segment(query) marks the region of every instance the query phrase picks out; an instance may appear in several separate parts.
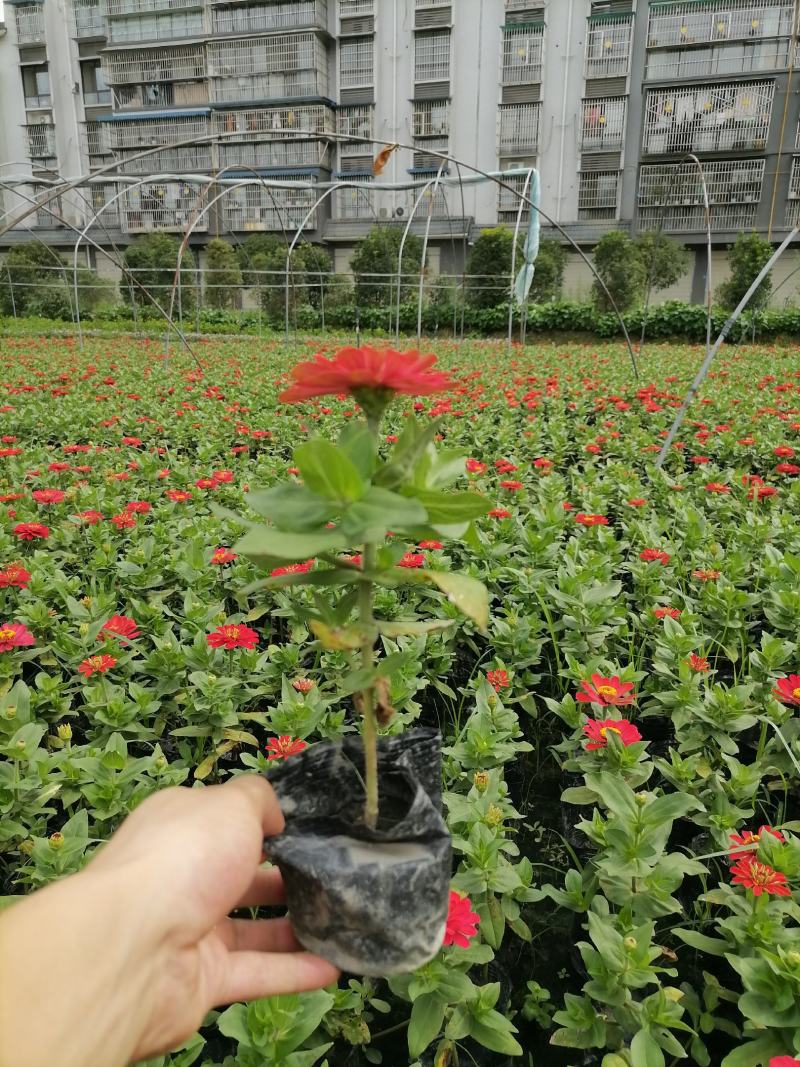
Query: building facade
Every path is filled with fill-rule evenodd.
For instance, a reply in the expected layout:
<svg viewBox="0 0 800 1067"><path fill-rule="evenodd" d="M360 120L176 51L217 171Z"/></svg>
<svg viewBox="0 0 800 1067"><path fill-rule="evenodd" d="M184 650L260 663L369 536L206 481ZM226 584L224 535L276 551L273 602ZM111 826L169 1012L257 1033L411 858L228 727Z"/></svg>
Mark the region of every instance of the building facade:
<svg viewBox="0 0 800 1067"><path fill-rule="evenodd" d="M705 210L699 164L706 175L715 242L724 246L743 230L756 229L778 241L800 218L800 97L797 92L798 0L115 0L6 0L6 33L0 38L1 178L30 177L23 187L3 187L3 209L14 213L59 175L99 174L95 182L49 203L9 234L6 241L29 239L28 226L50 244L68 246L99 210L89 232L103 248L152 230L183 233L190 222L198 246L212 236L270 232L303 235L332 247L338 268L375 221L404 224L415 207L443 261L456 265L468 240L486 226L518 223L527 167L539 168L544 214L588 249L607 230L661 230L698 249L697 291L702 292ZM501 189L491 182L454 184L471 171L521 171ZM374 159L383 145L398 146L375 175ZM452 184L437 187L439 173Z"/></svg>

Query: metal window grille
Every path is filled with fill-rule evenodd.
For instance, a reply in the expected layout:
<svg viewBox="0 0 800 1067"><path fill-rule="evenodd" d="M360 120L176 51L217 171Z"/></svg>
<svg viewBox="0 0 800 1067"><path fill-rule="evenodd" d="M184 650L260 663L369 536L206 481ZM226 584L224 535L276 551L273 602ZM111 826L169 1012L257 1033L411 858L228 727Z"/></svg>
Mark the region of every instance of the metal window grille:
<svg viewBox="0 0 800 1067"><path fill-rule="evenodd" d="M627 97L615 97L613 98L587 99L583 101L582 118L581 151L611 151L620 150L624 147Z"/></svg>
<svg viewBox="0 0 800 1067"><path fill-rule="evenodd" d="M125 233L148 232L158 230L184 230L187 224L194 219L195 213L201 205L201 187L183 182L155 182L129 189L120 200L121 227ZM196 232L205 232L208 228L208 217L206 213L197 223Z"/></svg>
<svg viewBox="0 0 800 1067"><path fill-rule="evenodd" d="M327 55L325 47L314 33L264 38L260 40L236 40L211 43L209 59L212 76L212 99L216 102L267 100L271 98L299 97L327 94Z"/></svg>
<svg viewBox="0 0 800 1067"><path fill-rule="evenodd" d="M430 101L413 101L413 134L415 138L424 137L448 137L450 130L450 106L448 100L434 100Z"/></svg>
<svg viewBox="0 0 800 1067"><path fill-rule="evenodd" d="M172 106L207 105L209 101L208 84L204 81L191 82L149 82L144 85L130 85L118 86L113 89L113 105L115 110L134 110L161 109Z"/></svg>
<svg viewBox="0 0 800 1067"><path fill-rule="evenodd" d="M415 38L415 79L417 83L429 81L443 81L449 79L450 73L450 54L451 36L449 31L431 34L418 34Z"/></svg>
<svg viewBox="0 0 800 1067"><path fill-rule="evenodd" d="M536 103L501 105L500 110L499 149L501 154L521 152L533 153L538 150L540 132L541 104Z"/></svg>
<svg viewBox="0 0 800 1067"><path fill-rule="evenodd" d="M98 166L102 163L108 162L111 150L108 138L108 125L97 121L84 121L82 125L82 147L84 152L89 158L90 166Z"/></svg>
<svg viewBox="0 0 800 1067"><path fill-rule="evenodd" d="M519 196L524 192L527 176L524 171L520 177L508 177L504 179L504 184L512 188L500 187L498 195L498 218L500 222L514 224L519 216L520 202ZM530 207L524 203L522 211L522 220L526 222L530 219Z"/></svg>
<svg viewBox="0 0 800 1067"><path fill-rule="evenodd" d="M415 0L415 5L416 9L438 7L450 7L452 4L452 0Z"/></svg>
<svg viewBox="0 0 800 1067"><path fill-rule="evenodd" d="M206 29L204 11L200 11L155 13L120 19L112 18L109 22L109 42L113 44L121 42L189 38L203 35Z"/></svg>
<svg viewBox="0 0 800 1067"><path fill-rule="evenodd" d="M800 157L794 157L792 163L790 178L789 192L785 212L785 217L784 221L787 228L792 228L800 224Z"/></svg>
<svg viewBox="0 0 800 1067"><path fill-rule="evenodd" d="M104 12L99 0L72 0L72 12L76 38L106 36L106 25Z"/></svg>
<svg viewBox="0 0 800 1067"><path fill-rule="evenodd" d="M216 7L212 9L212 25L214 33L253 33L292 29L312 25L322 28L327 27L327 0L295 0L295 2L285 2L274 4L249 4L230 7Z"/></svg>
<svg viewBox="0 0 800 1067"><path fill-rule="evenodd" d="M339 15L340 19L344 19L356 17L370 16L374 15L374 0L339 0Z"/></svg>
<svg viewBox="0 0 800 1067"><path fill-rule="evenodd" d="M617 217L620 173L615 170L605 172L581 172L578 199L578 219L584 221L593 221L612 220Z"/></svg>
<svg viewBox="0 0 800 1067"><path fill-rule="evenodd" d="M790 48L789 39L775 39L764 41L750 42L703 48L692 48L648 53L645 78L649 80L673 80L747 73L757 74L782 70L788 66Z"/></svg>
<svg viewBox="0 0 800 1067"><path fill-rule="evenodd" d="M241 140L266 139L279 138L282 134L290 137L293 131L309 131L320 134L333 132L333 113L331 109L322 105L275 108L261 108L238 110L218 110L213 113L213 132L230 135L236 133L241 135ZM222 143L238 141L239 137L227 137Z"/></svg>
<svg viewBox="0 0 800 1067"><path fill-rule="evenodd" d="M201 9L204 5L202 0L105 0L108 17L165 11L170 11L194 9Z"/></svg>
<svg viewBox="0 0 800 1067"><path fill-rule="evenodd" d="M28 143L28 153L31 158L38 160L47 159L56 160L55 125L48 123L38 123L25 126Z"/></svg>
<svg viewBox="0 0 800 1067"><path fill-rule="evenodd" d="M221 142L219 148L219 162L222 167L234 169L238 166L258 168L319 167L325 164L329 146L321 141L302 140L295 142L249 143L245 144Z"/></svg>
<svg viewBox="0 0 800 1067"><path fill-rule="evenodd" d="M539 83L542 75L543 39L544 25L533 27L508 28L504 30L502 82L504 86Z"/></svg>
<svg viewBox="0 0 800 1067"><path fill-rule="evenodd" d="M102 58L103 70L107 83L111 85L146 83L158 83L205 78L207 74L205 51L203 45L193 45L141 50L136 49L104 53Z"/></svg>
<svg viewBox="0 0 800 1067"><path fill-rule="evenodd" d="M663 229L668 232L704 231L706 227L703 188L697 167L691 163L646 165L641 168L638 195L638 223L640 229ZM704 169L713 225L729 229L733 223L745 227L754 225L762 192L765 167L765 160L727 160L704 163Z"/></svg>
<svg viewBox="0 0 800 1067"><path fill-rule="evenodd" d="M48 201L46 207L38 208L35 213L35 226L50 229L63 226L63 204L60 196ZM31 184L31 194L36 200L52 191L51 186L47 185Z"/></svg>
<svg viewBox="0 0 800 1067"><path fill-rule="evenodd" d="M41 43L45 41L44 8L43 3L18 4L14 7L17 42L21 45Z"/></svg>
<svg viewBox="0 0 800 1067"><path fill-rule="evenodd" d="M759 151L764 149L769 130L775 85L771 80L736 84L705 84L677 90L649 90L646 97L643 151L644 155L715 151Z"/></svg>
<svg viewBox="0 0 800 1067"><path fill-rule="evenodd" d="M213 164L211 145L192 145L166 149L142 159L126 160L123 155L119 160L119 168L127 174L143 175L157 173L196 173L212 170Z"/></svg>
<svg viewBox="0 0 800 1067"><path fill-rule="evenodd" d="M101 124L106 128L109 147L112 151L150 147L162 144L167 145L174 141L207 135L210 131L209 119L204 116L176 116L171 118L113 121Z"/></svg>
<svg viewBox="0 0 800 1067"><path fill-rule="evenodd" d="M615 20L605 20L600 23L589 22L586 46L586 78L624 77L629 73L633 25L632 16Z"/></svg>
<svg viewBox="0 0 800 1067"><path fill-rule="evenodd" d="M364 188L345 188L338 190L333 194L334 202L333 206L335 217L341 219L373 219L375 215L375 194L372 188L373 179L365 176L361 177L348 178L348 180L356 183Z"/></svg>
<svg viewBox="0 0 800 1067"><path fill-rule="evenodd" d="M336 114L337 132L343 135L370 138L374 137L374 105L359 105L339 109ZM341 156L373 156L377 146L369 142L355 141L351 143L339 142Z"/></svg>
<svg viewBox="0 0 800 1067"><path fill-rule="evenodd" d="M225 229L231 232L297 230L316 200L314 189L273 187L267 190L261 184L241 187L233 187L221 202L222 208L221 213ZM306 224L306 229L315 229L317 225L317 214L315 210Z"/></svg>
<svg viewBox="0 0 800 1067"><path fill-rule="evenodd" d="M374 80L374 40L372 36L342 39L339 45L339 82L340 88L350 88L373 85Z"/></svg>
<svg viewBox="0 0 800 1067"><path fill-rule="evenodd" d="M648 27L648 48L770 37L790 36L792 32L794 5L786 0L760 0L717 0L700 5L689 0L673 3L662 3L651 6Z"/></svg>
<svg viewBox="0 0 800 1067"><path fill-rule="evenodd" d="M119 190L115 184L111 183L91 184L85 192L94 213L102 210L102 214L94 224L98 228L109 228L119 225L119 200L115 201L110 207L105 207L114 197Z"/></svg>

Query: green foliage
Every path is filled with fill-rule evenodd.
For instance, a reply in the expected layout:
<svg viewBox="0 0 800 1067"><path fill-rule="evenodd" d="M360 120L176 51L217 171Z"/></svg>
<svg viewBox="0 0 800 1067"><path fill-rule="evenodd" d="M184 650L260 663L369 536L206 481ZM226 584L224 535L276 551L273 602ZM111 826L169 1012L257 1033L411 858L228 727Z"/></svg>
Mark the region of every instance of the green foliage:
<svg viewBox="0 0 800 1067"><path fill-rule="evenodd" d="M137 237L123 252L123 261L138 285L131 283L124 275L120 281L120 292L124 301L145 309L153 308L153 299L164 311L169 312L178 260L180 244L177 238L164 233L154 232ZM180 282L175 294L175 318L179 307L184 310L193 308L196 300L195 283L195 260L191 249L186 247L181 261ZM180 304L178 300L178 289L180 293Z"/></svg>
<svg viewBox="0 0 800 1067"><path fill-rule="evenodd" d="M514 239L513 231L509 227L500 226L481 231L470 251L466 267L468 281L466 299L473 308L486 308L495 307L508 301L511 283L511 274ZM520 237L517 243L517 263L521 262L523 241Z"/></svg>
<svg viewBox="0 0 800 1067"><path fill-rule="evenodd" d="M7 315L28 316L39 316L56 320L72 320L75 316L75 294L72 264L54 250L38 242L32 241L12 247L0 262L0 312ZM109 296L109 287L102 283L95 272L84 266L79 266L77 274L79 307L82 314L89 314Z"/></svg>
<svg viewBox="0 0 800 1067"><path fill-rule="evenodd" d="M233 246L219 238L215 238L209 242L206 251L206 264L204 300L207 305L214 308L228 308L234 306L238 295L238 289L242 284L242 276L236 251Z"/></svg>
<svg viewBox="0 0 800 1067"><path fill-rule="evenodd" d="M594 265L607 290L620 312L626 311L642 299L646 278L642 260L633 241L621 231L612 231L602 237L594 250ZM596 309L601 312L614 310L607 294L595 279L592 292Z"/></svg>
<svg viewBox="0 0 800 1067"><path fill-rule="evenodd" d="M397 301L397 280L399 255L404 229L401 225L384 225L373 226L366 238L360 241L352 257L350 266L355 278L355 296L357 305L361 308L374 307L392 307ZM422 264L423 240L410 232L404 246L402 266L402 300L408 299L416 292L419 274Z"/></svg>
<svg viewBox="0 0 800 1067"><path fill-rule="evenodd" d="M286 306L287 246L276 234L253 234L243 242L238 251L244 283L256 290L262 309L275 326L284 323ZM331 261L326 250L301 239L292 253L289 272L289 292L290 314L300 329L316 324L316 312L322 305L331 276Z"/></svg>
<svg viewBox="0 0 800 1067"><path fill-rule="evenodd" d="M675 285L688 271L692 260L692 255L689 249L658 231L641 233L634 242L642 264L646 286L651 287L655 293Z"/></svg>
<svg viewBox="0 0 800 1067"><path fill-rule="evenodd" d="M718 288L717 297L720 305L728 311L737 307L760 272L772 257L774 249L769 241L756 233L740 233L729 254L730 278ZM761 310L767 307L772 289L771 275L767 275L752 297L748 306L751 311Z"/></svg>

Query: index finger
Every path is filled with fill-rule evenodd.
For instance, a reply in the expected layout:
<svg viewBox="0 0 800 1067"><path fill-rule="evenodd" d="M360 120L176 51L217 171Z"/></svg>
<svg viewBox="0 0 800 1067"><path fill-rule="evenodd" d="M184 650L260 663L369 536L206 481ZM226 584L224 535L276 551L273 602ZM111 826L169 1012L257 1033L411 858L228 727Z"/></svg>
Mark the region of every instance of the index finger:
<svg viewBox="0 0 800 1067"><path fill-rule="evenodd" d="M265 837L275 836L283 831L285 822L277 797L271 785L263 776L255 774L239 775L225 783L222 788L230 791L238 790L251 806L261 826Z"/></svg>

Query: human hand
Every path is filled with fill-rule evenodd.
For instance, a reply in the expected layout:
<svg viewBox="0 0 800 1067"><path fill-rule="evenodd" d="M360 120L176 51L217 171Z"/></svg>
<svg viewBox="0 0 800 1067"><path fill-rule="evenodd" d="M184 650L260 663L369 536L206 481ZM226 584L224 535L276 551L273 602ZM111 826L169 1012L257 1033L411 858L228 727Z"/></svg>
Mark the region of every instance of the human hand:
<svg viewBox="0 0 800 1067"><path fill-rule="evenodd" d="M7 912L0 923L0 979L13 970L14 984L0 996L0 1067L114 1067L173 1048L197 1030L209 1008L230 1002L314 989L335 981L339 973L331 964L299 949L287 919L263 920L229 919L230 910L282 902L283 890L278 870L260 868L263 838L281 832L284 822L272 789L262 777L242 776L220 787L165 790L147 799L129 818L83 872L43 890ZM33 1019L32 1004L48 1004L47 1025ZM12 1045L22 1023L25 1044Z"/></svg>

